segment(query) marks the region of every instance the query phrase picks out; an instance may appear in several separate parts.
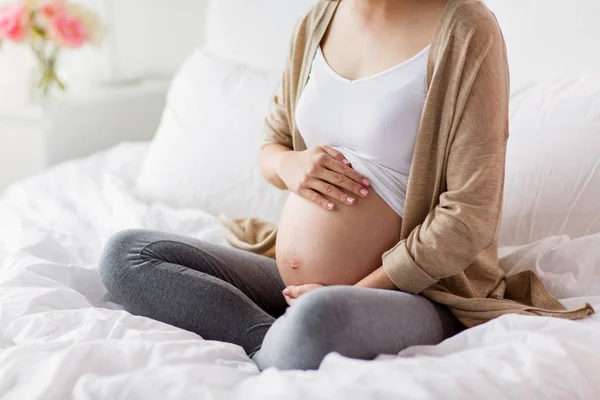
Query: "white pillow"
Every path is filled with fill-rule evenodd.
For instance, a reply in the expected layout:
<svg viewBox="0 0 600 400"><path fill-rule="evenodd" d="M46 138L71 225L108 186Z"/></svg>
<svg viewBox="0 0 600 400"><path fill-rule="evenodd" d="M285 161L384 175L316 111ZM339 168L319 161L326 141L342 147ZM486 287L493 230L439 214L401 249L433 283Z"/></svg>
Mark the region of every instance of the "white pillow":
<svg viewBox="0 0 600 400"><path fill-rule="evenodd" d="M510 136L508 144L504 210L501 237L501 245L515 245L526 244L549 236L568 235L573 238L600 232L600 79L587 77L576 79L566 79L543 83L534 83L513 89L510 107Z"/></svg>
<svg viewBox="0 0 600 400"><path fill-rule="evenodd" d="M257 68L272 71L282 71L288 50L293 28L298 19L314 4L317 0L210 0L207 13L206 49L212 54Z"/></svg>
<svg viewBox="0 0 600 400"><path fill-rule="evenodd" d="M600 14L600 1L596 0L486 0L485 2L496 15L503 31L507 44L509 61L513 80L520 81L570 77L575 77L585 73L594 73L600 69L600 51L597 51L600 38L600 25L598 21Z"/></svg>
<svg viewBox="0 0 600 400"><path fill-rule="evenodd" d="M164 202L174 206L200 208L212 214L225 213L233 217L250 216L261 217L273 222L278 220L287 193L271 187L259 173L259 151L262 140L263 123L278 84L279 74L269 74L209 56L203 50L196 50L187 59L172 83L162 121L136 184L137 193L149 200Z"/></svg>

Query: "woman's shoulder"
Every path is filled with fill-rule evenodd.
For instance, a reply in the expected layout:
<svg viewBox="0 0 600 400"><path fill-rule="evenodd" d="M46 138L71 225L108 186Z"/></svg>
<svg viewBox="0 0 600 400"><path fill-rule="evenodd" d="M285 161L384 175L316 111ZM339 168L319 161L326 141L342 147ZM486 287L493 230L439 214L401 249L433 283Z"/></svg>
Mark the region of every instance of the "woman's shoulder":
<svg viewBox="0 0 600 400"><path fill-rule="evenodd" d="M454 3L450 5L451 9L447 16L447 20L444 26L448 30L447 35L468 38L471 45L478 43L487 46L493 43L499 44L504 42L501 30L497 20L492 11L480 0L448 0Z"/></svg>
<svg viewBox="0 0 600 400"><path fill-rule="evenodd" d="M316 24L328 10L334 10L337 6L338 0L318 0L302 17L299 22L305 24Z"/></svg>
<svg viewBox="0 0 600 400"><path fill-rule="evenodd" d="M301 18L297 22L293 34L293 41L298 45L310 39L310 36L320 24L324 23L324 17L328 12L332 12L337 5L337 1L331 0L318 0L308 11L303 14Z"/></svg>

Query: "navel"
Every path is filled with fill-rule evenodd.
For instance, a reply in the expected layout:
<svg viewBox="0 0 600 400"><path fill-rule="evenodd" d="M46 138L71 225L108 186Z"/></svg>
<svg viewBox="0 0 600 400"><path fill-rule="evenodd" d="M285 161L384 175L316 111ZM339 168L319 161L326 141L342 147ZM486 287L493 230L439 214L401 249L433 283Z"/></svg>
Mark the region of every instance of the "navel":
<svg viewBox="0 0 600 400"><path fill-rule="evenodd" d="M295 258L290 261L290 267L295 270L299 269L300 267L300 262L296 259Z"/></svg>

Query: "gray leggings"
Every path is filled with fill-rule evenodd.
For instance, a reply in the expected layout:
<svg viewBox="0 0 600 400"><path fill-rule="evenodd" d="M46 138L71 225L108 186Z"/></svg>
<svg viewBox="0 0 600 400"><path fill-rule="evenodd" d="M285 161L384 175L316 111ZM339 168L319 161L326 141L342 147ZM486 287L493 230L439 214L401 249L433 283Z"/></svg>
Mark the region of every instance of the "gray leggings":
<svg viewBox="0 0 600 400"><path fill-rule="evenodd" d="M349 286L332 286L316 290L299 298L292 307L288 307L281 293L284 287L274 260L254 254L172 234L145 230L127 230L114 235L106 245L99 265L102 279L109 291L131 313L152 318L196 333L206 339L233 343L242 347L261 369L276 367L280 369L316 369L327 354L331 352L358 359L371 359L380 354L395 354L409 346L436 344L460 331L463 327L448 310L421 297L397 291L357 288Z"/></svg>

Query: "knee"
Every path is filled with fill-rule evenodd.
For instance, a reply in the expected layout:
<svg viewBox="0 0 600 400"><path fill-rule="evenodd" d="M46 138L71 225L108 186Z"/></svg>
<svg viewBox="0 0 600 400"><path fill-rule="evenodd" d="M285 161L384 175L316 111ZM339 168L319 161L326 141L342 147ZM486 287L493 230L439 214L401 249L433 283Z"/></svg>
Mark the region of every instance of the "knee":
<svg viewBox="0 0 600 400"><path fill-rule="evenodd" d="M345 341L344 336L351 334L346 328L350 317L351 308L344 293L344 287L326 287L302 296L286 313L281 322L282 325L278 333L285 337L276 339L277 344L263 344L263 350L267 346L267 350L270 354L269 359L271 366L286 370L295 369L307 370L317 369L327 354L338 350L340 344ZM269 339L268 335L265 342Z"/></svg>
<svg viewBox="0 0 600 400"><path fill-rule="evenodd" d="M335 287L327 287L316 290L305 295L299 298L291 309L288 323L299 330L303 330L312 340L316 344L325 344L331 337L336 336L341 332L351 310L348 299L344 294L347 288L340 286Z"/></svg>
<svg viewBox="0 0 600 400"><path fill-rule="evenodd" d="M101 279L108 290L113 294L119 297L123 283L130 281L134 269L132 267L141 254L141 246L140 239L145 231L132 229L121 231L113 235L107 242L100 257L98 265ZM139 251L135 250L139 247Z"/></svg>

